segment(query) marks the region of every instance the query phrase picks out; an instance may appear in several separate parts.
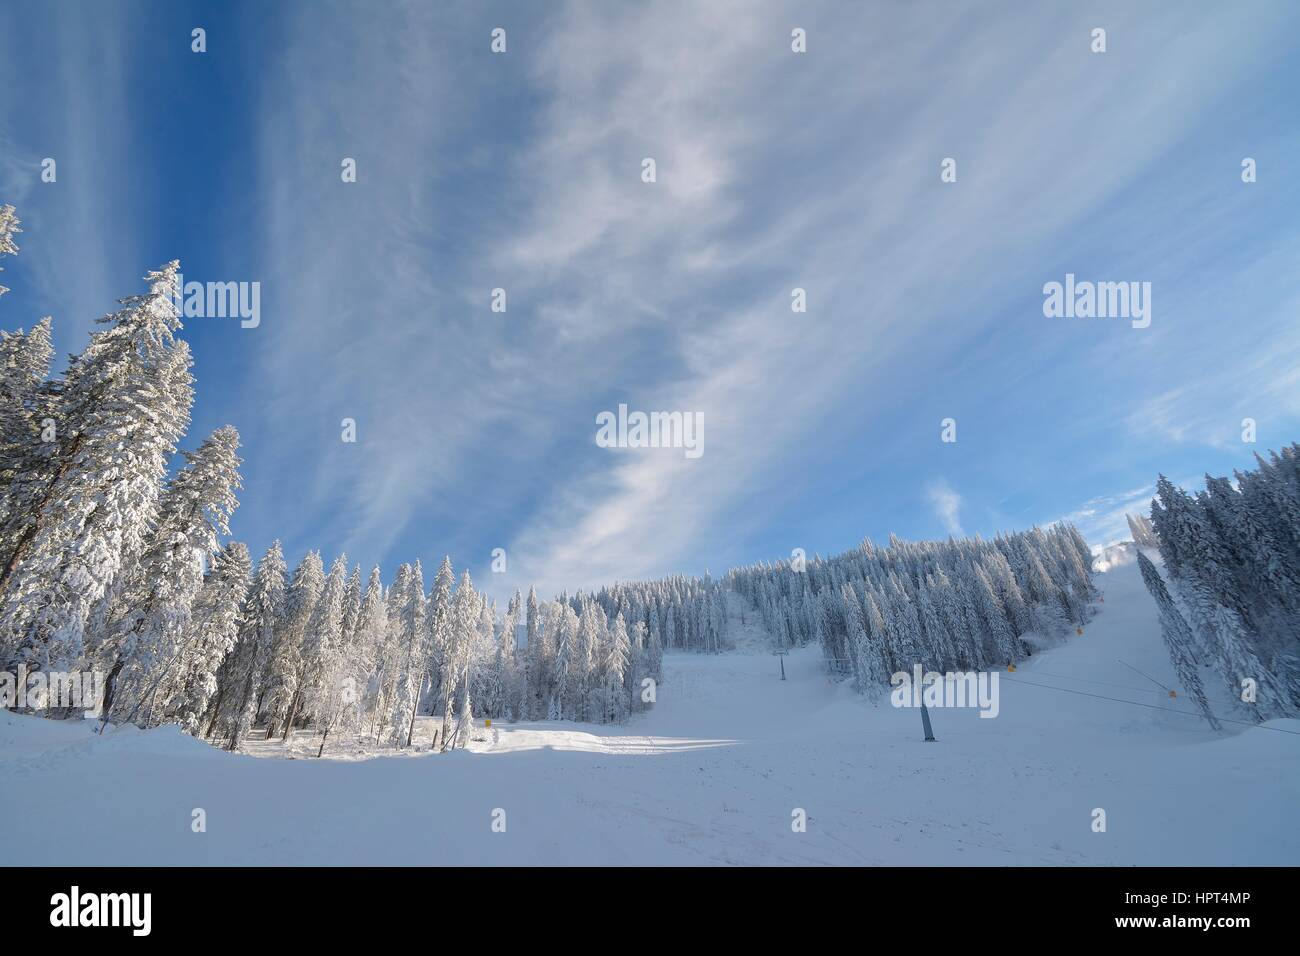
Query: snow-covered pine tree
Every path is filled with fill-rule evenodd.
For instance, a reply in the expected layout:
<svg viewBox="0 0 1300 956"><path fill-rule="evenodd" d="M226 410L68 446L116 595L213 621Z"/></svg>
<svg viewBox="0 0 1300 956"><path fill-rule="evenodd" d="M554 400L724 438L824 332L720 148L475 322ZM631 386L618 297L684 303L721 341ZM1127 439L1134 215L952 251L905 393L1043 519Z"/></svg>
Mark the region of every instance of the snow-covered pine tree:
<svg viewBox="0 0 1300 956"><path fill-rule="evenodd" d="M228 692L228 687L218 687L217 674L235 646L241 622L241 612L247 596L252 568L248 548L242 542L231 541L215 556L201 588L193 602L190 626L192 633L187 650L179 660L173 688L165 698L160 695L162 719L177 718L186 732L197 735L201 728L201 721L218 693Z"/></svg>
<svg viewBox="0 0 1300 956"><path fill-rule="evenodd" d="M958 568L954 581L955 594L959 611L963 620L963 634L965 650L965 660L967 669L982 670L986 668L989 661L985 644L986 625L981 615L975 589L978 585L974 578L974 573L970 566Z"/></svg>
<svg viewBox="0 0 1300 956"><path fill-rule="evenodd" d="M574 699L575 720L591 720L600 713L604 690L601 685L600 664L601 655L608 642L608 623L603 610L593 599L583 599L580 616L575 661L578 677L578 689Z"/></svg>
<svg viewBox="0 0 1300 956"><path fill-rule="evenodd" d="M894 649L895 640L891 638L876 592L868 591L863 602L863 616L868 636L872 643L872 650L878 659L874 662L875 671L868 665L867 672L869 678L887 685L893 673L900 669L896 661L897 655Z"/></svg>
<svg viewBox="0 0 1300 956"><path fill-rule="evenodd" d="M1025 560L1024 571L1028 584L1028 592L1031 602L1031 613L1036 623L1035 629L1044 636L1052 636L1065 630L1070 619L1070 609L1062 586L1048 574L1038 550L1025 547L1022 551Z"/></svg>
<svg viewBox="0 0 1300 956"><path fill-rule="evenodd" d="M1252 680L1255 686L1255 698L1249 709L1258 721L1295 716L1296 711L1282 683L1257 655L1250 631L1238 612L1220 602L1203 586L1194 584L1183 589L1186 605L1191 608L1193 617L1210 647L1211 657L1209 661L1222 678L1232 699L1241 700L1244 680Z"/></svg>
<svg viewBox="0 0 1300 956"><path fill-rule="evenodd" d="M464 570L453 599L451 620L444 657L443 694L444 708L441 732L441 749L445 750L453 745L453 708L456 701L456 688L464 686L460 701L462 714L470 712L469 667L473 644L479 621L479 598L474 590L469 570Z"/></svg>
<svg viewBox="0 0 1300 956"><path fill-rule="evenodd" d="M209 737L217 733L228 738L228 750L236 750L239 742L251 729L256 718L275 643L275 631L283 620L286 588L286 567L280 542L276 540L263 556L253 577L242 615L240 632L230 679L232 690L229 707L219 710L208 730Z"/></svg>
<svg viewBox="0 0 1300 956"><path fill-rule="evenodd" d="M576 614L566 602L552 602L547 631L554 641L555 652L549 680L547 684L547 720L572 719L571 702L580 685L578 667L576 663L578 622Z"/></svg>
<svg viewBox="0 0 1300 956"><path fill-rule="evenodd" d="M1061 536L1067 544L1071 546L1077 557L1079 567L1083 574L1083 582L1087 587L1090 596L1096 593L1096 589L1093 585L1091 574L1094 557L1090 547L1082 535L1072 523L1064 522L1054 526L1054 532Z"/></svg>
<svg viewBox="0 0 1300 956"><path fill-rule="evenodd" d="M60 383L48 381L52 351L50 320L46 317L25 333L0 331L0 567L5 567L18 544L34 525L36 506L52 479L57 442L43 440L51 436L47 429L53 418Z"/></svg>
<svg viewBox="0 0 1300 956"><path fill-rule="evenodd" d="M0 664L38 669L76 669L85 656L85 628L93 607L102 599L120 572L132 564L150 538L167 463L187 425L192 394L188 346L174 336L180 325L174 302L179 264L174 261L147 276L150 292L122 300L124 308L104 319L111 327L92 336L90 344L71 364L62 389L57 418L61 435L48 484L30 505L33 519L13 545L0 572L0 601L5 606L0 628Z"/></svg>
<svg viewBox="0 0 1300 956"><path fill-rule="evenodd" d="M985 568L981 565L975 568L974 596L984 622L988 648L992 661L1003 665L1017 662L1022 656L1022 650L1009 617Z"/></svg>
<svg viewBox="0 0 1300 956"><path fill-rule="evenodd" d="M657 602L651 599L648 605L647 618L647 639L662 653L662 629L658 611ZM761 578L757 581L756 590L760 592L765 588L766 582ZM760 602L763 596L759 593Z"/></svg>
<svg viewBox="0 0 1300 956"><path fill-rule="evenodd" d="M351 664L352 646L348 643L344 627L344 601L348 585L347 555L340 555L334 561L308 624L303 651L303 711L321 733L321 741L317 756L322 755L331 732L346 716L355 714L356 691Z"/></svg>
<svg viewBox="0 0 1300 956"><path fill-rule="evenodd" d="M535 588L530 586L524 608L525 632L525 645L522 652L521 707L518 719L525 720L542 719L546 717L543 679L548 668L544 660L540 623L540 610Z"/></svg>
<svg viewBox="0 0 1300 956"><path fill-rule="evenodd" d="M888 606L882 608L889 626L895 650L894 658L897 670L912 672L917 663L927 667L928 661L918 611L898 577L891 572L887 586Z"/></svg>
<svg viewBox="0 0 1300 956"><path fill-rule="evenodd" d="M676 621L672 608L668 605L661 620L662 626L662 645L666 648L675 648L677 644ZM792 630L788 605L788 602L784 608L782 631L789 634ZM792 640L787 636L787 646L791 646Z"/></svg>
<svg viewBox="0 0 1300 956"><path fill-rule="evenodd" d="M155 703L171 700L191 667L207 667L210 660L190 661L205 636L190 626L192 605L203 584L204 565L220 551L220 537L229 534L229 520L238 504L236 492L240 486L237 430L226 425L212 433L195 452L182 452L186 463L168 483L159 505L159 520L141 557L127 569L104 614L105 628L93 636L86 654L105 673L105 720L114 714L135 715L147 699L150 714L155 713Z"/></svg>
<svg viewBox="0 0 1300 956"><path fill-rule="evenodd" d="M1260 493L1259 472L1244 474L1237 471L1235 485L1224 478L1210 478L1207 482L1207 505L1213 521L1224 537L1242 591L1273 595L1278 603L1293 612L1300 607L1300 561L1288 562L1287 534L1274 509L1265 504ZM1239 610L1250 624L1257 612L1244 592Z"/></svg>
<svg viewBox="0 0 1300 956"><path fill-rule="evenodd" d="M489 717L499 717L503 691L504 671L497 668L496 614L495 603L489 600L486 594L480 594L479 623L475 633L471 657L471 672L474 677L472 696L477 703L477 709L483 715Z"/></svg>
<svg viewBox="0 0 1300 956"><path fill-rule="evenodd" d="M395 688L392 711L393 740L399 746L410 746L427 668L428 652L425 622L426 604L421 563L417 560L410 571L409 584L400 604L398 641L402 652L402 662Z"/></svg>
<svg viewBox="0 0 1300 956"><path fill-rule="evenodd" d="M646 652L646 675L658 683L662 683L662 669L663 647L660 638L658 629L648 625L646 639L647 643Z"/></svg>
<svg viewBox="0 0 1300 956"><path fill-rule="evenodd" d="M495 664L498 682L501 688L501 703L497 715L511 721L517 720L526 690L520 682L526 679L526 668L519 666L519 657L516 645L516 629L522 603L522 596L517 590L509 601L497 646Z"/></svg>
<svg viewBox="0 0 1300 956"><path fill-rule="evenodd" d="M1210 709L1196 667L1194 656L1195 643L1190 629L1175 605L1157 569L1147 556L1139 550L1138 561L1143 579L1159 610L1162 635L1181 684L1212 728L1217 730L1222 728Z"/></svg>
<svg viewBox="0 0 1300 956"><path fill-rule="evenodd" d="M311 617L324 586L324 570L319 551L309 551L295 570L286 593L283 622L276 630L276 643L273 649L269 671L267 740L279 732L287 740L297 718L302 696L303 646Z"/></svg>
<svg viewBox="0 0 1300 956"><path fill-rule="evenodd" d="M859 690L869 693L889 684L890 677L893 671L890 665L888 640L882 615L873 596L868 593L863 604L850 584L846 583L840 588L845 608L846 624L849 630L849 644L853 654Z"/></svg>
<svg viewBox="0 0 1300 956"><path fill-rule="evenodd" d="M967 622L961 605L962 597L955 583L940 567L935 573L932 593L948 640L948 661L942 669L968 670L980 665L975 663L973 651L974 636L969 633Z"/></svg>
<svg viewBox="0 0 1300 956"><path fill-rule="evenodd" d="M473 714L471 702L469 680L465 679L461 682L462 687L459 712L457 719L457 725L458 731L456 744L463 748L467 746L472 734L473 724Z"/></svg>
<svg viewBox="0 0 1300 956"><path fill-rule="evenodd" d="M848 610L841 593L825 590L808 601L808 625L813 640L822 647L824 663L832 673L856 673L856 660L851 646L847 621Z"/></svg>
<svg viewBox="0 0 1300 956"><path fill-rule="evenodd" d="M1032 630L1032 623L1026 598L1004 554L996 550L985 556L982 563L1010 624L1017 639Z"/></svg>
<svg viewBox="0 0 1300 956"><path fill-rule="evenodd" d="M384 651L381 656L381 674L378 680L380 690L376 704L376 718L372 721L377 743L387 728L391 737L396 740L399 732L393 721L394 705L402 678L402 670L410 651L410 642L403 643L403 612L411 598L413 567L403 562L398 568L385 600L386 618Z"/></svg>
<svg viewBox="0 0 1300 956"><path fill-rule="evenodd" d="M366 657L367 649L362 646L362 628L361 623L362 601L361 568L357 563L348 577L342 600L342 631L344 643L353 649L351 657L354 664Z"/></svg>
<svg viewBox="0 0 1300 956"><path fill-rule="evenodd" d="M608 632L607 652L603 664L603 680L605 692L605 711L603 719L609 722L621 723L627 719L630 711L630 698L627 682L631 646L624 617L619 612Z"/></svg>
<svg viewBox="0 0 1300 956"><path fill-rule="evenodd" d="M630 693L629 702L632 711L645 709L641 698L642 682L649 676L647 672L648 662L647 658L646 635L647 631L645 622L637 619L629 631L629 643L630 647L628 684Z"/></svg>
<svg viewBox="0 0 1300 956"><path fill-rule="evenodd" d="M1205 530L1198 517L1194 500L1181 489L1175 486L1162 474L1157 477L1157 498L1152 500L1152 523L1159 541L1160 552L1166 571L1173 577L1182 577L1184 565L1193 558L1194 541Z"/></svg>
<svg viewBox="0 0 1300 956"><path fill-rule="evenodd" d="M866 692L871 684L868 674L869 638L864 622L861 606L853 587L846 582L841 587L838 597L839 613L842 617L845 636L844 652L851 665L856 687L859 692ZM823 597L829 599L831 595L824 592Z"/></svg>
<svg viewBox="0 0 1300 956"><path fill-rule="evenodd" d="M453 567L449 556L445 556L436 573L427 603L426 626L427 632L426 639L427 659L425 665L430 692L425 713L432 715L445 709L445 694L447 690L444 679L450 672L443 673L449 665L447 654L451 640L454 618L454 591L456 582Z"/></svg>
<svg viewBox="0 0 1300 956"><path fill-rule="evenodd" d="M928 670L944 671L952 667L955 655L951 641L947 632L947 625L942 614L936 595L936 588L932 578L928 578L921 583L919 593L918 610L924 636L925 660Z"/></svg>
<svg viewBox="0 0 1300 956"><path fill-rule="evenodd" d="M1135 545L1142 548L1159 548L1159 542L1150 520L1142 515L1127 514L1126 519Z"/></svg>
<svg viewBox="0 0 1300 956"><path fill-rule="evenodd" d="M1053 560L1050 571L1061 590L1061 598L1068 620L1077 625L1086 624L1091 617L1090 606L1094 593L1088 569L1081 558L1072 541L1058 529L1054 529L1047 537L1046 549Z"/></svg>
<svg viewBox="0 0 1300 956"><path fill-rule="evenodd" d="M19 227L21 220L17 217L15 207L8 204L0 205L0 259L7 255L16 255L19 250L13 239L14 235L23 231ZM6 286L0 285L0 297L9 290ZM1 266L0 271L4 271Z"/></svg>
<svg viewBox="0 0 1300 956"><path fill-rule="evenodd" d="M1206 475L1206 491L1190 496L1162 478L1158 486L1158 500L1153 502L1153 521L1160 535L1161 553L1179 569L1169 573L1171 590L1180 598L1190 617L1195 659L1216 669L1234 700L1243 696L1243 682L1254 682L1255 697L1248 709L1257 720L1289 715L1300 709L1300 695L1289 690L1287 649L1300 641L1300 621L1295 613L1295 587L1278 541L1290 537L1272 502L1288 500L1281 459L1274 455L1275 460L1249 475L1238 474L1237 487L1225 479ZM1260 485L1281 484L1281 496L1259 496Z"/></svg>
<svg viewBox="0 0 1300 956"><path fill-rule="evenodd" d="M380 713L383 695L384 659L387 649L387 621L388 617L385 592L379 566L374 566L370 574L361 608L357 642L358 647L356 677L358 689L361 696L361 707L372 733L376 731L375 723Z"/></svg>

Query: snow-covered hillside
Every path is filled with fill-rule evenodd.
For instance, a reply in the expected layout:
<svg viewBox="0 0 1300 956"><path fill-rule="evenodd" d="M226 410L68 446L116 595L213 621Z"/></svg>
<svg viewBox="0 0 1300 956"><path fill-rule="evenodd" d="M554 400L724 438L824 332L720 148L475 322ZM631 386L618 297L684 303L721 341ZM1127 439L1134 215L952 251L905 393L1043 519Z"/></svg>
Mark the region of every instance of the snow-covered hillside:
<svg viewBox="0 0 1300 956"><path fill-rule="evenodd" d="M1299 864L1300 831L1287 823L1300 803L1300 721L1277 721L1256 729L1233 723L1222 736L1209 731L1184 698L1172 699L1117 660L1121 659L1170 687L1176 682L1159 636L1156 611L1133 564L1120 561L1097 578L1106 598L1086 632L1002 675L999 717L981 720L975 710L932 710L937 742L923 743L919 712L863 699L826 678L816 647L790 654L782 683L776 658L752 644L725 655L669 654L656 709L620 727L545 722L483 728L469 751L360 759L287 759L279 744L253 744L255 754L227 754L171 728L143 732L128 728L94 737L90 726L0 714L0 811L7 823L0 864L19 864L1150 864ZM1094 808L1106 810L1106 832L1092 831ZM206 811L206 832L192 832L194 809ZM807 812L807 831L792 831L796 807ZM288 753L316 752L306 736ZM505 833L492 829L497 809L504 810Z"/></svg>

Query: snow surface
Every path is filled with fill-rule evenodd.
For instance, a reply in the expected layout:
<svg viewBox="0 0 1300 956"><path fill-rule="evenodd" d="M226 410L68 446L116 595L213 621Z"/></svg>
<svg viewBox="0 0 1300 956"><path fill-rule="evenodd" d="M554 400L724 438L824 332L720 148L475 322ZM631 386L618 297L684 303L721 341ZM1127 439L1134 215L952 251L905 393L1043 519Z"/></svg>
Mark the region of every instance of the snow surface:
<svg viewBox="0 0 1300 956"><path fill-rule="evenodd" d="M289 743L252 742L248 754L226 754L171 727L145 732L123 727L95 737L91 725L0 713L0 864L134 865L313 864L1154 864L1300 864L1300 830L1291 822L1300 800L1300 720L1213 733L1178 700L1117 662L1120 658L1167 686L1176 682L1159 636L1156 612L1134 564L1112 554L1098 580L1106 599L1084 633L1003 675L999 717L981 720L975 710L932 710L938 743L923 743L918 712L860 698L845 684L828 682L816 647L786 657L787 682L749 625L734 621L742 649L725 655L669 654L656 708L622 727L545 722L478 728L469 751L396 757L388 750L332 741L324 760L313 759L319 739L306 732ZM1092 832L1092 811L1100 806L1107 814L1107 832ZM206 810L206 833L191 832L192 809ZM807 810L807 833L792 832L793 809ZM491 830L495 808L506 810L506 833ZM429 739L432 724L417 728L417 741Z"/></svg>

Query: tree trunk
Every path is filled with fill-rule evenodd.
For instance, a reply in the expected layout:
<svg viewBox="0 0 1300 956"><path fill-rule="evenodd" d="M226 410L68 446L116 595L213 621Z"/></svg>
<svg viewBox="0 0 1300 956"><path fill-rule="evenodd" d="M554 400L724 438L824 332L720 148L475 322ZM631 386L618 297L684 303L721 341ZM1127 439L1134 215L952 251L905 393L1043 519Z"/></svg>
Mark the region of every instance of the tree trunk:
<svg viewBox="0 0 1300 956"><path fill-rule="evenodd" d="M221 705L229 689L229 683L225 681L220 688L215 700L211 706L212 717L204 734L205 739L210 739L214 730L221 711Z"/></svg>
<svg viewBox="0 0 1300 956"><path fill-rule="evenodd" d="M413 734L413 729L419 706L420 698L423 694L424 684L426 677L422 676L420 684L417 689L417 693L412 710L411 718L409 723L406 741L406 746L408 749L411 745Z"/></svg>
<svg viewBox="0 0 1300 956"><path fill-rule="evenodd" d="M105 679L105 686L102 704L102 716L101 723L98 733L102 735L109 718L113 701L115 682L125 662L119 658Z"/></svg>
<svg viewBox="0 0 1300 956"><path fill-rule="evenodd" d="M239 696L238 705L234 713L234 718L229 745L227 749L233 752L237 746L240 725L242 721L243 714L252 692L253 674L251 670L245 682L244 692ZM215 727L216 715L214 714L213 723ZM209 728L210 735L213 728ZM255 711L254 720L256 715Z"/></svg>
<svg viewBox="0 0 1300 956"><path fill-rule="evenodd" d="M287 740L292 730L300 702L301 695L300 691L296 691L292 703L286 723L282 739Z"/></svg>

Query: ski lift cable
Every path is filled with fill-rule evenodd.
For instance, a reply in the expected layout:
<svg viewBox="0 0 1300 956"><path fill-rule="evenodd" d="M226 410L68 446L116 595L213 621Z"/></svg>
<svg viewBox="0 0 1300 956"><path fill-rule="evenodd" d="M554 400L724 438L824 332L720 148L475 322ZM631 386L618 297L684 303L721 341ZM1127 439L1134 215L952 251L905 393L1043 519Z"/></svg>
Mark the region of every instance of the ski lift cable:
<svg viewBox="0 0 1300 956"><path fill-rule="evenodd" d="M1152 683L1161 688L1169 691L1170 689L1153 678L1129 664L1121 659L1117 659L1117 662L1127 667L1145 678Z"/></svg>
<svg viewBox="0 0 1300 956"><path fill-rule="evenodd" d="M1093 680L1045 672L1035 668L1025 672L1029 674L1054 678L1101 685L1139 692L1145 692L1147 688L1139 688L1128 685L1121 685L1112 682Z"/></svg>
<svg viewBox="0 0 1300 956"><path fill-rule="evenodd" d="M1104 696L1074 689L1057 687L1005 676L1001 679L1014 683L1019 683L1113 702L1122 703L1173 713L1198 719L1204 719L1204 715L1146 703ZM1277 727L1269 727L1256 723L1217 715L1213 715L1218 721L1233 723L1255 728L1280 732L1293 735L1300 736L1300 732Z"/></svg>

